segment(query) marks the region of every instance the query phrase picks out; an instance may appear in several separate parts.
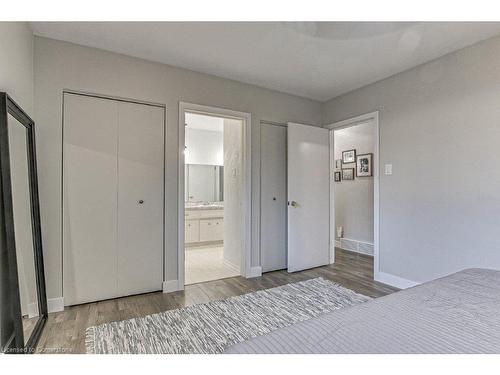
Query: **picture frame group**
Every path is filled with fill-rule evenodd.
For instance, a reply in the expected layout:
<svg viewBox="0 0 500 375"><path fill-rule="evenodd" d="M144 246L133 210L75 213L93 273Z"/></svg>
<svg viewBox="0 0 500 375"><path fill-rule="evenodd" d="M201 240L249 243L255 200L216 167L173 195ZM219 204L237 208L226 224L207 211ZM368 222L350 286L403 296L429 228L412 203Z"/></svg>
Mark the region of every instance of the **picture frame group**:
<svg viewBox="0 0 500 375"><path fill-rule="evenodd" d="M334 182L337 182L353 180L357 177L373 177L373 153L357 154L356 149L348 150L342 151L342 158L335 160Z"/></svg>

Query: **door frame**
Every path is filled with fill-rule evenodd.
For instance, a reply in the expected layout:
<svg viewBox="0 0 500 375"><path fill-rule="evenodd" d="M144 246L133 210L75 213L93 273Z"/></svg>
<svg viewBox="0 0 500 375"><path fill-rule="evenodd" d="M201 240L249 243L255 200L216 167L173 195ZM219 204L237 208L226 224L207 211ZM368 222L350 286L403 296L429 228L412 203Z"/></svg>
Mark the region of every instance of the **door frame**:
<svg viewBox="0 0 500 375"><path fill-rule="evenodd" d="M374 111L324 126L330 130L330 174L334 171L335 164L334 145L334 130L351 127L362 123L371 122L373 126L374 143L373 162L374 198L374 280L378 279L380 271L379 265L380 247L379 249L380 231L379 225L380 215L380 168L379 163L380 159L379 155L380 145L379 122L379 111ZM335 197L335 183L332 175L330 177L330 263L335 263Z"/></svg>
<svg viewBox="0 0 500 375"><path fill-rule="evenodd" d="M243 120L243 150L242 154L243 176L243 201L242 220L244 227L242 242L242 252L240 268L241 275L247 278L256 276L251 269L251 169L251 114L218 107L190 103L179 101L178 157L179 161L178 166L178 264L177 270L178 274L178 290L183 290L185 285L185 194L185 123L185 113L188 112L226 118Z"/></svg>

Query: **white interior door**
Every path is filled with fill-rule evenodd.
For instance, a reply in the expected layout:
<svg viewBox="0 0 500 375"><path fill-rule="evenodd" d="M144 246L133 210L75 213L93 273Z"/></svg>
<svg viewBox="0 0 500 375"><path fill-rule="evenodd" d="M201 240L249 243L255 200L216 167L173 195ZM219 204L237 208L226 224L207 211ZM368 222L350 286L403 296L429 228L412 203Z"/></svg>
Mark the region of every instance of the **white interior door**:
<svg viewBox="0 0 500 375"><path fill-rule="evenodd" d="M293 272L329 264L329 136L328 129L293 123L288 123L288 141L287 145L288 155L288 271Z"/></svg>
<svg viewBox="0 0 500 375"><path fill-rule="evenodd" d="M267 272L287 268L287 251L286 247L287 241L287 166L287 132L286 127L282 126L266 124L261 124L261 209L260 232L261 262L263 272Z"/></svg>
<svg viewBox="0 0 500 375"><path fill-rule="evenodd" d="M159 107L124 102L120 102L119 107L118 158L118 239L117 262L117 283L119 295L128 295L161 290L163 277L163 198L164 134L164 109Z"/></svg>
<svg viewBox="0 0 500 375"><path fill-rule="evenodd" d="M64 128L63 153L64 157L63 186L63 289L65 306L116 297L117 293L116 275L117 237L116 233L117 221L117 186L118 102L100 99L81 95L64 94Z"/></svg>

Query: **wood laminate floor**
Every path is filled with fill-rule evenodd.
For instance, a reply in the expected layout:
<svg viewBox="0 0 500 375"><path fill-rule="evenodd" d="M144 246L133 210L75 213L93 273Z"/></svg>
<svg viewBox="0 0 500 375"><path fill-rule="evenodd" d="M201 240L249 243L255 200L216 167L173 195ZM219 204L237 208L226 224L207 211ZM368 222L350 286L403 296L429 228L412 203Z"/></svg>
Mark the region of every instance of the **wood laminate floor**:
<svg viewBox="0 0 500 375"><path fill-rule="evenodd" d="M190 285L183 291L166 294L160 292L139 295L68 307L62 312L49 314L49 318L36 350L41 353L85 353L85 331L88 327L114 321L138 317L163 311L238 295L317 277L322 277L340 284L359 293L375 298L392 293L398 289L373 281L373 258L368 256L336 249L336 258L334 264L294 273L289 273L285 270L266 273L257 278L247 279L240 277L236 277Z"/></svg>

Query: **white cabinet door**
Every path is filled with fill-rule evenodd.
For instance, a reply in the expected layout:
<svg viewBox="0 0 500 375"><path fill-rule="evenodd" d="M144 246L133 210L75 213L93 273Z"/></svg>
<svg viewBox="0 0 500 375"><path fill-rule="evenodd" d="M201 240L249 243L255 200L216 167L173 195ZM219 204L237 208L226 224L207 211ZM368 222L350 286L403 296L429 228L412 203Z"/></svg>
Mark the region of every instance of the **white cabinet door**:
<svg viewBox="0 0 500 375"><path fill-rule="evenodd" d="M200 242L217 241L222 241L224 238L224 233L223 218L217 218L215 219L203 219L199 220L200 234Z"/></svg>
<svg viewBox="0 0 500 375"><path fill-rule="evenodd" d="M267 272L280 269L287 268L287 237L287 170L287 153L286 149L287 137L287 132L286 127L273 125L261 124L261 210L260 231L261 263L263 272Z"/></svg>
<svg viewBox="0 0 500 375"><path fill-rule="evenodd" d="M288 208L288 271L292 272L324 265L329 263L329 133L328 129L298 124L288 123L288 141L287 145L288 157L288 200L290 204Z"/></svg>
<svg viewBox="0 0 500 375"><path fill-rule="evenodd" d="M201 219L200 221L199 219L200 235L200 242L213 241L213 226L212 219Z"/></svg>
<svg viewBox="0 0 500 375"><path fill-rule="evenodd" d="M117 225L117 155L118 102L71 94L64 94L63 185L63 286L65 305L70 305L117 297L116 269L117 243L116 229Z"/></svg>
<svg viewBox="0 0 500 375"><path fill-rule="evenodd" d="M117 276L118 292L122 295L142 293L160 290L162 286L163 274L163 225L164 127L164 109L158 107L122 102L119 105L118 158L118 243Z"/></svg>
<svg viewBox="0 0 500 375"><path fill-rule="evenodd" d="M213 220L214 222L214 226L213 230L214 234L214 241L223 241L224 237L224 221L222 218L218 218Z"/></svg>
<svg viewBox="0 0 500 375"><path fill-rule="evenodd" d="M200 240L200 233L199 220L187 220L185 223L185 242L188 243L192 243L199 242Z"/></svg>

